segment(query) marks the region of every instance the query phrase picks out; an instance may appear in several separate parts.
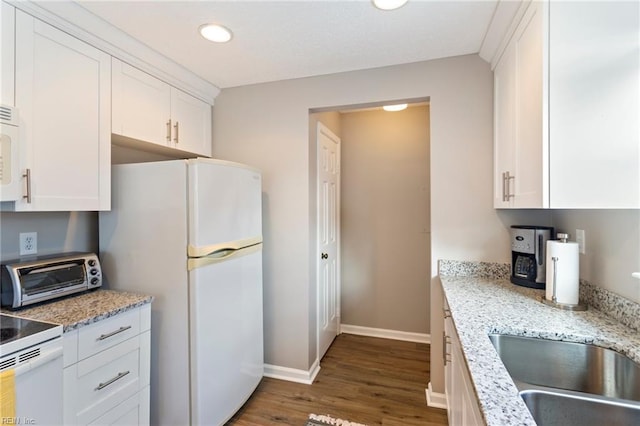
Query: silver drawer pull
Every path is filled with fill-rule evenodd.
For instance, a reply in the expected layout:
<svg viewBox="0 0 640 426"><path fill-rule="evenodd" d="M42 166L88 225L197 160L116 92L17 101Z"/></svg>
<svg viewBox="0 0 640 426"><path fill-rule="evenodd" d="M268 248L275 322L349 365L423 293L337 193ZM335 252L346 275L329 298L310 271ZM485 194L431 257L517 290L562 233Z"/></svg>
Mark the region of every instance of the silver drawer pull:
<svg viewBox="0 0 640 426"><path fill-rule="evenodd" d="M115 377L103 383L100 383L95 389L95 391L101 390L119 380L124 377L130 373L130 371L124 371L126 372L121 372Z"/></svg>
<svg viewBox="0 0 640 426"><path fill-rule="evenodd" d="M99 341L104 340L115 335L130 329L133 327L129 325L129 326L124 327L120 327L119 329L107 334L103 334L95 340Z"/></svg>

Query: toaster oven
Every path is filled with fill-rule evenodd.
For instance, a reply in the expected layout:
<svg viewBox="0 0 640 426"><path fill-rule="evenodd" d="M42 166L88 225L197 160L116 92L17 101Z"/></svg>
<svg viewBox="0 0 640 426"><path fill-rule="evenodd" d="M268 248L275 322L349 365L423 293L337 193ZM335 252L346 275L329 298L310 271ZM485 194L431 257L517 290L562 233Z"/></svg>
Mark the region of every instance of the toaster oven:
<svg viewBox="0 0 640 426"><path fill-rule="evenodd" d="M25 260L6 261L1 264L0 281L0 297L2 306L14 309L84 291L101 287L102 283L102 272L98 257L95 253L74 252L55 255L43 256Z"/></svg>

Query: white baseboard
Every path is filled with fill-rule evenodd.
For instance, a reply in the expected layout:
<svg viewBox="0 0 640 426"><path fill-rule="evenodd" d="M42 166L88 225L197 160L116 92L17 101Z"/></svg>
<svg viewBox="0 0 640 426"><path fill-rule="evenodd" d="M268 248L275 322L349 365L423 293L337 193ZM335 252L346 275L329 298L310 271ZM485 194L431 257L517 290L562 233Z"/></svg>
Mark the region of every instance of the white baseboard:
<svg viewBox="0 0 640 426"><path fill-rule="evenodd" d="M446 394L433 392L430 381L426 390L426 394L427 406L435 408L447 409L447 401Z"/></svg>
<svg viewBox="0 0 640 426"><path fill-rule="evenodd" d="M421 343L430 344L430 335L421 333L406 332L393 330L374 328L343 324L340 324L340 332L342 333L366 336L371 337L385 338L389 339L407 341Z"/></svg>
<svg viewBox="0 0 640 426"><path fill-rule="evenodd" d="M319 361L317 359L308 371L267 364L264 365L264 376L271 378L305 384L312 384L320 369Z"/></svg>

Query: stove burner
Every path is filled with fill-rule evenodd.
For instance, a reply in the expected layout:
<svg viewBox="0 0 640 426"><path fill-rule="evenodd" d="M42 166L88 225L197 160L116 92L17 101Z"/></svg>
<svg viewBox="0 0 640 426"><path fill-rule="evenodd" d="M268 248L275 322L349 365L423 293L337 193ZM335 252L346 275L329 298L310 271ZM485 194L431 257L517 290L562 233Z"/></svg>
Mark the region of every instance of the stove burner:
<svg viewBox="0 0 640 426"><path fill-rule="evenodd" d="M18 329L14 327L2 327L0 330L0 342L1 342L14 338L19 333L19 329Z"/></svg>

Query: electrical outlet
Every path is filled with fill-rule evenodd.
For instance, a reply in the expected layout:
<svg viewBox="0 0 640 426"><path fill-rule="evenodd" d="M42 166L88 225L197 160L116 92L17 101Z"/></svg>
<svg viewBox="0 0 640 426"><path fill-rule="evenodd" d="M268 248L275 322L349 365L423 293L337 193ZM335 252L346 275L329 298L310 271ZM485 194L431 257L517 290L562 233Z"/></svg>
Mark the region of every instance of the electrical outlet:
<svg viewBox="0 0 640 426"><path fill-rule="evenodd" d="M19 233L20 247L20 255L26 255L37 254L37 232L29 232L25 233Z"/></svg>
<svg viewBox="0 0 640 426"><path fill-rule="evenodd" d="M579 253L584 254L585 254L586 250L586 242L585 231L580 229L576 229L576 242L578 243Z"/></svg>

